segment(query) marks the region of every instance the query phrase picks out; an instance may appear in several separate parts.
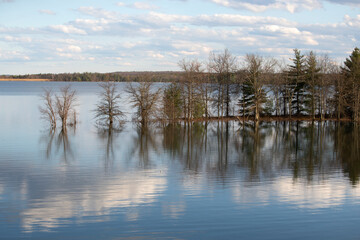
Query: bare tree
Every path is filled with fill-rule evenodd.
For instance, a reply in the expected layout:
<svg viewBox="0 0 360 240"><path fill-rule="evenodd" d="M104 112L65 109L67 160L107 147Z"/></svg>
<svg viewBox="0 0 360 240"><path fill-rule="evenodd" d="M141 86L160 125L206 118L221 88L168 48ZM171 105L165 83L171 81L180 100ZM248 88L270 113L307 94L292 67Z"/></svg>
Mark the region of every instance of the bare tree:
<svg viewBox="0 0 360 240"><path fill-rule="evenodd" d="M264 104L267 100L266 93L264 86L268 81L269 77L274 74L274 68L277 63L274 59L265 59L259 56L251 54L247 54L245 58L245 71L246 75L245 80L243 84L243 97L246 96L247 105L249 110L253 111L255 121L259 121L260 117L260 114L263 110Z"/></svg>
<svg viewBox="0 0 360 240"><path fill-rule="evenodd" d="M56 111L58 116L61 121L63 130L66 130L67 122L67 121L71 114L77 115L74 107L77 99L76 98L76 91L71 89L70 85L60 88L60 95L55 95L56 103ZM72 123L76 125L76 122Z"/></svg>
<svg viewBox="0 0 360 240"><path fill-rule="evenodd" d="M44 89L44 93L41 96L41 98L43 102L43 106L40 106L39 109L43 119L44 119L49 123L52 130L56 129L56 107L54 99L52 90L50 89Z"/></svg>
<svg viewBox="0 0 360 240"><path fill-rule="evenodd" d="M218 54L212 53L210 54L209 63L209 68L216 76L218 89L216 90L217 96L217 101L218 115L224 116L224 109L225 111L225 116L228 117L230 116L231 91L230 87L232 83L233 76L235 72L237 67L236 59L226 48L223 53Z"/></svg>
<svg viewBox="0 0 360 240"><path fill-rule="evenodd" d="M336 65L332 59L330 59L328 55L324 55L320 57L319 61L321 72L320 70L319 89L319 106L320 120L323 120L325 115L330 112L328 103L331 102L330 100L332 86L336 85L335 84L335 81L334 76L338 76L339 70L340 70L338 66Z"/></svg>
<svg viewBox="0 0 360 240"><path fill-rule="evenodd" d="M100 98L95 110L95 117L97 120L97 125L102 128L105 128L109 130L114 129L120 129L123 122L122 118L124 114L121 110L121 107L119 102L121 97L118 91L115 83L111 82L104 83L100 83L99 86L103 89L99 95Z"/></svg>
<svg viewBox="0 0 360 240"><path fill-rule="evenodd" d="M203 72L202 65L199 61L195 60L190 61L182 60L179 64L180 67L184 72L183 78L180 84L182 87L184 99L183 99L185 119L190 120L195 117L199 117L197 113L199 112L206 112L204 111L200 111L205 109L198 109L201 108L202 102L200 92L198 88L201 82L201 78L203 77Z"/></svg>
<svg viewBox="0 0 360 240"><path fill-rule="evenodd" d="M161 88L155 89L157 90L152 90L152 82L142 82L135 86L131 83L126 87L126 92L130 94L130 101L133 107L137 109L136 116L142 125L146 125L153 117L156 117L157 109L157 103L159 99L161 92Z"/></svg>

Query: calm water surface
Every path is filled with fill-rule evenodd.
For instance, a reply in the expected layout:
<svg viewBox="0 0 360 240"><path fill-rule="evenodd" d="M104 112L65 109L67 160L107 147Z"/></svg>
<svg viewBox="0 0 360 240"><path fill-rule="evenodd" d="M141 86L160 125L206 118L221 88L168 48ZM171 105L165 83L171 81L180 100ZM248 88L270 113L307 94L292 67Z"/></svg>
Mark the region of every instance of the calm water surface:
<svg viewBox="0 0 360 240"><path fill-rule="evenodd" d="M263 123L257 126L251 123L241 124L237 122L222 123L218 122L151 126L145 129L128 122L122 132L109 134L99 132L94 126L93 111L99 89L96 83L72 83L78 94L78 107L80 122L76 129L70 128L66 135L60 132L50 133L39 115L40 95L43 87L58 88L66 83L0 82L0 239L260 239L360 239L360 151L359 128L351 124L287 122ZM133 109L124 106L129 121ZM127 105L127 96L123 93L123 102ZM119 84L121 90L125 84Z"/></svg>

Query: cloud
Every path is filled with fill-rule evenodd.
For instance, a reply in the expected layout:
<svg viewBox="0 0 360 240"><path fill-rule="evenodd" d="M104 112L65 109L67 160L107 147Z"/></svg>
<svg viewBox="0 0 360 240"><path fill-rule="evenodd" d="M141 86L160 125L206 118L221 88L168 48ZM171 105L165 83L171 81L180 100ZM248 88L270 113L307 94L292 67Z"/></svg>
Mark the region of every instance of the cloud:
<svg viewBox="0 0 360 240"><path fill-rule="evenodd" d="M80 7L77 9L75 9L79 12L83 14L91 16L97 18L112 19L116 19L118 14L116 12L105 10L100 8L88 7Z"/></svg>
<svg viewBox="0 0 360 240"><path fill-rule="evenodd" d="M358 0L207 0L209 1L222 6L236 9L241 10L248 10L254 12L262 12L273 9L278 10L283 10L287 11L291 13L298 12L306 10L307 11L311 11L311 10L323 8L324 2L336 3L336 4L360 7L360 4Z"/></svg>
<svg viewBox="0 0 360 240"><path fill-rule="evenodd" d="M52 15L56 15L56 13L51 10L43 9L38 11L38 12L42 14Z"/></svg>
<svg viewBox="0 0 360 240"><path fill-rule="evenodd" d="M255 12L262 12L273 9L285 10L292 13L299 11L306 10L311 10L321 8L322 4L321 0L269 0L271 1L263 0L257 0L253 1L247 0L210 0L211 2L227 7L243 10L247 10Z"/></svg>
<svg viewBox="0 0 360 240"><path fill-rule="evenodd" d="M325 0L328 2L339 4L344 5L348 5L353 6L360 7L360 4L358 0Z"/></svg>
<svg viewBox="0 0 360 240"><path fill-rule="evenodd" d="M55 26L50 26L50 29L54 29L53 30L62 32L68 34L76 34L85 35L87 34L86 31L77 28L71 25L53 25Z"/></svg>
<svg viewBox="0 0 360 240"><path fill-rule="evenodd" d="M126 13L91 7L81 7L75 10L84 15L80 18L70 20L61 24L38 28L32 27L25 27L21 28L0 26L0 42L4 49L24 50L26 54L36 65L36 59L44 59L50 56L54 62L64 58L87 61L91 59L93 65L106 66L113 68L124 66L125 69L142 70L146 69L155 70L177 70L176 62L183 57L207 59L210 51L228 48L236 55L240 56L249 53L256 53L288 58L292 55L291 49L298 48L304 51L314 50L319 53L324 52L331 52L331 57L344 58L347 52L351 50L359 39L360 16L345 16L342 22L327 24L306 24L279 17L245 15L241 14L202 14L196 15L170 14L154 11L134 13ZM267 4L274 4L278 0L271 0ZM118 64L121 62L127 62L128 66ZM253 4L259 4L263 1L254 1ZM123 58L120 62L117 58Z"/></svg>
<svg viewBox="0 0 360 240"><path fill-rule="evenodd" d="M150 4L149 4L145 2L136 2L130 5L130 6L137 9L148 10L154 10L158 8L157 6Z"/></svg>

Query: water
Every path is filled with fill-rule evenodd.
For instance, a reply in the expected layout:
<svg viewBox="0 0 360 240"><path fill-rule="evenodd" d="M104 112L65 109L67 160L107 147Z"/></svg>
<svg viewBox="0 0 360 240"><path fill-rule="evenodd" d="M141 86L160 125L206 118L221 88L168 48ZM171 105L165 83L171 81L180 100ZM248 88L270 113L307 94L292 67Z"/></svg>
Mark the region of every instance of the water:
<svg viewBox="0 0 360 240"><path fill-rule="evenodd" d="M100 89L96 83L71 83L78 93L78 107L80 122L76 129L69 128L67 135L60 132L49 133L39 114L40 96L43 87L51 87L55 89L67 83L0 82L0 239L220 239L359 239L360 209L360 152L359 128L349 123L338 124L330 122L323 123L285 122L262 123L258 126L251 123L220 122L168 125L151 125L146 130L129 121L123 131L109 135L98 131L94 125L93 110L98 99L97 94ZM126 106L127 119L131 120L132 108ZM127 95L123 93L123 103L127 102ZM124 89L125 84L120 84L120 89Z"/></svg>

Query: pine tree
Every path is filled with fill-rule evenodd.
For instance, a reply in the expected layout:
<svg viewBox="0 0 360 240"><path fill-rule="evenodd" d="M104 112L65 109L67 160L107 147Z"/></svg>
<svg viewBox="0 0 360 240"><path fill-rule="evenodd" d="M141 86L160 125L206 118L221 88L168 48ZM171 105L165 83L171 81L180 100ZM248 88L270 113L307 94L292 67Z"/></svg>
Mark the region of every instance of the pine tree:
<svg viewBox="0 0 360 240"><path fill-rule="evenodd" d="M294 48L294 57L292 60L293 64L289 66L288 76L289 78L288 86L289 90L288 91L290 96L288 96L289 102L289 110L290 118L293 111L297 115L301 115L304 111L304 105L305 83L305 60L306 62L305 56L301 54L300 50Z"/></svg>
<svg viewBox="0 0 360 240"><path fill-rule="evenodd" d="M309 112L312 117L313 121L315 119L316 109L316 103L319 102L318 85L319 84L320 72L321 68L319 66L316 55L311 51L307 57L306 60L305 64L306 84L305 88L309 91L305 94L305 104L307 107L306 111Z"/></svg>
<svg viewBox="0 0 360 240"><path fill-rule="evenodd" d="M344 63L345 66L342 69L344 75L347 83L346 85L348 86L349 92L346 98L347 103L349 107L349 112L352 117L354 121L360 121L360 52L359 48L355 48L350 56L346 60Z"/></svg>

